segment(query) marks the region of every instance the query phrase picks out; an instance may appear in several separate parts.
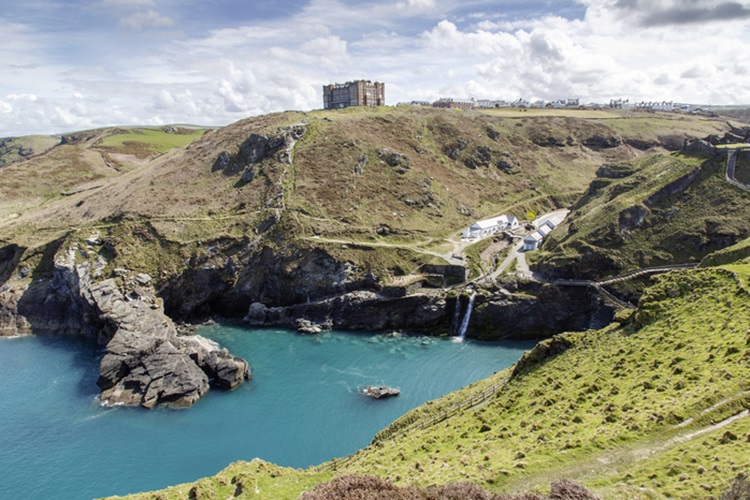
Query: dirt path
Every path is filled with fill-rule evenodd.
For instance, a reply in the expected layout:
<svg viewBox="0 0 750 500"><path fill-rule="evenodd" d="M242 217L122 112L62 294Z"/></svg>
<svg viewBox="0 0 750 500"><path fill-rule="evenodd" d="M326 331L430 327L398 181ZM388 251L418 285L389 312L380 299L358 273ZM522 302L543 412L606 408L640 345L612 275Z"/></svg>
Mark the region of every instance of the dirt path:
<svg viewBox="0 0 750 500"><path fill-rule="evenodd" d="M356 246L360 246L379 247L404 249L415 252L440 257L444 256L435 252L415 248L416 243L414 244L397 244L393 243L361 241L326 238L318 236L309 236L302 239L313 241L318 241L322 242Z"/></svg>
<svg viewBox="0 0 750 500"><path fill-rule="evenodd" d="M510 486L514 489L528 490L536 486L547 485L553 479L560 479L564 478L582 482L589 478L595 477L600 479L604 476L620 474L629 468L644 460L654 459L680 445L727 426L750 415L750 411L744 410L718 423L695 430L678 434L666 439L656 439L614 449L605 450L598 454L553 471L540 471L524 478Z"/></svg>

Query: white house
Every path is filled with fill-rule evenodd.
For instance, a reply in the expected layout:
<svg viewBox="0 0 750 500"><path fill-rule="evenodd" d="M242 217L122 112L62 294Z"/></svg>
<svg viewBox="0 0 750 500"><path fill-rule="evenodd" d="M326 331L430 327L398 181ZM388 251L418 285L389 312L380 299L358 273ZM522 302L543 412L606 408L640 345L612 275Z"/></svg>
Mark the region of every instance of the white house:
<svg viewBox="0 0 750 500"><path fill-rule="evenodd" d="M544 238L544 236L537 231L535 231L529 235L524 238L524 245L523 247L524 251L531 251L535 250L539 248Z"/></svg>
<svg viewBox="0 0 750 500"><path fill-rule="evenodd" d="M475 223L463 232L462 237L465 239L473 239L486 237L508 229L516 229L519 225L518 219L513 216L501 215L494 218L482 220Z"/></svg>
<svg viewBox="0 0 750 500"><path fill-rule="evenodd" d="M480 100L475 101L475 106L479 108L503 108L510 107L510 103L506 101L502 100L478 99Z"/></svg>
<svg viewBox="0 0 750 500"><path fill-rule="evenodd" d="M475 222L470 228L464 232L465 237L470 238L481 238L493 234L497 231L497 223L495 219L488 219Z"/></svg>
<svg viewBox="0 0 750 500"><path fill-rule="evenodd" d="M524 238L524 251L530 251L538 249L541 245L543 241L552 230L555 229L556 225L552 220L547 220L537 228L537 230Z"/></svg>

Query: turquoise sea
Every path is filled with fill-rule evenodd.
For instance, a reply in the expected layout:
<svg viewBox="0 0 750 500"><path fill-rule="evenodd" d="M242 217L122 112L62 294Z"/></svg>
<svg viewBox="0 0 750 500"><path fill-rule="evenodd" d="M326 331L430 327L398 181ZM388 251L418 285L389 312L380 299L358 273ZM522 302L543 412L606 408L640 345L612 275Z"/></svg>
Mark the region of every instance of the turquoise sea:
<svg viewBox="0 0 750 500"><path fill-rule="evenodd" d="M378 431L412 408L485 377L514 363L533 342L453 342L449 339L336 332L307 337L287 330L257 329L215 325L203 328L200 333L216 340L251 363L253 380L230 393L213 390L194 407L185 410L116 408L100 407L96 383L100 353L96 345L82 339L25 337L0 340L0 498L84 499L157 489L215 474L233 461L259 458L286 466L305 467L350 454L367 445ZM358 393L363 385L384 384L401 388L400 397L375 401Z"/></svg>

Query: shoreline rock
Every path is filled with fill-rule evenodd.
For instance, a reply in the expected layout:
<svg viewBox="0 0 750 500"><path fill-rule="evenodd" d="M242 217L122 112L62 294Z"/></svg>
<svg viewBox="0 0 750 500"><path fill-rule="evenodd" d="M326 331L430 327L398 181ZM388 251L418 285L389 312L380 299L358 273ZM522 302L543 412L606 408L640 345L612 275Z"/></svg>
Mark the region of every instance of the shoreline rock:
<svg viewBox="0 0 750 500"><path fill-rule="evenodd" d="M100 313L100 318L112 324L116 331L107 345L100 367L100 376L97 383L102 390L102 400L113 404L138 405L148 408L161 404L169 404L175 406L190 406L209 390L209 382L213 381L216 386L229 389L234 388L251 376L247 362L221 349L218 343L197 335L179 337L176 328L170 319L141 300L126 301L113 279L108 279L91 287L91 295Z"/></svg>

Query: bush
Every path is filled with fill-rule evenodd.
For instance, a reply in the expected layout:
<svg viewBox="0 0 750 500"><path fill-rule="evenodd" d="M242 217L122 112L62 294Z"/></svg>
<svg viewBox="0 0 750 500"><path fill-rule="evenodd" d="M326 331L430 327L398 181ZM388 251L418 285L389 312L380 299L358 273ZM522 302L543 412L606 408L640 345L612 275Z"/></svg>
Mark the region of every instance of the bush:
<svg viewBox="0 0 750 500"><path fill-rule="evenodd" d="M740 474L736 478L731 487L720 496L720 500L746 500L750 499L750 485L745 474Z"/></svg>

